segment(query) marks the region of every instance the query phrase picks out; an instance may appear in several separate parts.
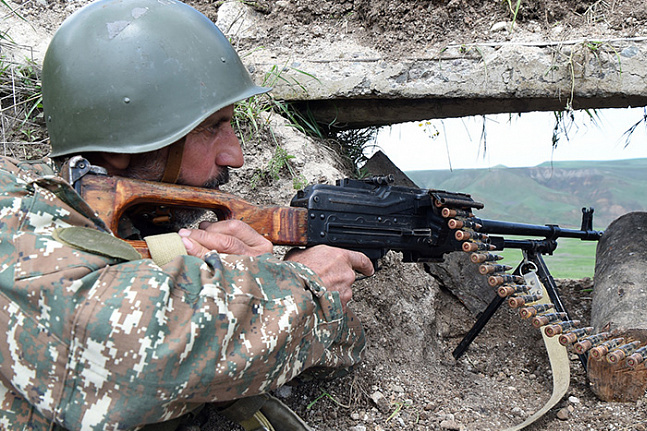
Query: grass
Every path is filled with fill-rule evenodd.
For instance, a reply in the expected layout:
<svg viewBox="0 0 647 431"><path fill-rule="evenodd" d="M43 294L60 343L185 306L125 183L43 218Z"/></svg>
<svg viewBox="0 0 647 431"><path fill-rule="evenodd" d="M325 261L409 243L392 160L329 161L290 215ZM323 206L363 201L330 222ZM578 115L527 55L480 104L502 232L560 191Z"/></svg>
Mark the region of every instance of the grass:
<svg viewBox="0 0 647 431"><path fill-rule="evenodd" d="M582 241L578 239L566 238L562 238L558 240L558 246L553 255L544 256L544 260L554 278L577 279L581 279L587 277L593 277L594 273L597 242L593 241ZM521 261L522 257L521 251L512 249L514 250L504 250L501 254L506 259L502 262L514 267Z"/></svg>
<svg viewBox="0 0 647 431"><path fill-rule="evenodd" d="M29 159L42 157L48 150L47 139L44 122L42 115L42 100L40 84L40 70L38 65L26 56L23 62L17 62L11 57L20 57L22 47L0 41L0 48L3 52L0 56L0 141L2 154L22 159Z"/></svg>

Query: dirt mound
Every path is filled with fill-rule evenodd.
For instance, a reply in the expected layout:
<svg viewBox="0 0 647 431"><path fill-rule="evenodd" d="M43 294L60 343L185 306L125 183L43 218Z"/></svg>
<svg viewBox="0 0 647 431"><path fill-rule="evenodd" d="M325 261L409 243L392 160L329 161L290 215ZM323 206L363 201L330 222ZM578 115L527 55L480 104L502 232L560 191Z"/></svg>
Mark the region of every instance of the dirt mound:
<svg viewBox="0 0 647 431"><path fill-rule="evenodd" d="M265 15L264 24L266 37L265 44L291 47L298 50L303 46L317 45L318 40L338 40L347 37L354 37L368 47L376 48L389 57L406 57L413 52L438 51L450 44L462 44L527 40L563 40L585 37L590 39L640 36L646 34L644 25L647 20L647 5L640 2L611 2L596 0L527 0L485 1L463 0L437 1L348 0L344 1L324 0L313 2L308 0L272 1L256 1L255 9ZM195 2L196 6L213 15L213 10L202 2Z"/></svg>

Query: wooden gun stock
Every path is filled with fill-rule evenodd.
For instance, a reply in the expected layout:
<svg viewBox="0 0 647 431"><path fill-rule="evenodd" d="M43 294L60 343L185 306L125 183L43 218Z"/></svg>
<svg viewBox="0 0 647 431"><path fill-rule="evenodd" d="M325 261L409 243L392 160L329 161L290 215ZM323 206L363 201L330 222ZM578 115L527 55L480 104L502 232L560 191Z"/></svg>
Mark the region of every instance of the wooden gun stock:
<svg viewBox="0 0 647 431"><path fill-rule="evenodd" d="M222 191L195 187L174 185L112 176L86 175L80 182L80 194L97 213L113 233L117 233L120 219L128 208L143 204L167 206L199 208L215 212L219 220L230 219L242 220L274 244L298 246L307 245L307 209L282 206L261 206L252 204L238 197ZM127 241L145 257L151 257L145 241Z"/></svg>

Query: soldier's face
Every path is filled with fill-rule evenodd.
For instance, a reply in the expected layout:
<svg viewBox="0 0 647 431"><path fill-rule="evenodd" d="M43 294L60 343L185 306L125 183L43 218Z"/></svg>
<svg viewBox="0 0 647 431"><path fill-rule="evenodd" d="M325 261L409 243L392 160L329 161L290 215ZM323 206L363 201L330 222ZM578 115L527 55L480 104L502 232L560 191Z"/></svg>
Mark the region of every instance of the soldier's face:
<svg viewBox="0 0 647 431"><path fill-rule="evenodd" d="M238 168L242 166L244 162L242 150L231 124L234 107L230 105L214 113L185 137L184 149L180 175L178 183L193 186L217 187L228 179L228 167Z"/></svg>

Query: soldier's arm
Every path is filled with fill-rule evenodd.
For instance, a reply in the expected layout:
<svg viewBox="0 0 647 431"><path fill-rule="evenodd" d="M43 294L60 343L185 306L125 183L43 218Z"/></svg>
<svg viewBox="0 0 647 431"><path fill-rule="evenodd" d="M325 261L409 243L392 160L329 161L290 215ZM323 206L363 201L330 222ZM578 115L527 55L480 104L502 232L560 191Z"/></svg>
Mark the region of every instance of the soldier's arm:
<svg viewBox="0 0 647 431"><path fill-rule="evenodd" d="M0 280L3 339L0 352L5 360L0 371L11 392L35 408L45 419L57 421L69 429L94 426L98 428L129 427L175 417L204 402L223 401L261 393L283 385L310 366L336 366L330 347L339 340L361 346L361 329L352 329L337 293L325 289L317 275L303 264L279 260L267 252L258 256L207 253L202 260L193 256L179 256L161 268L149 259L123 261L60 243L51 235L56 228L71 226L93 227L93 221L63 201L53 193L33 183L28 177L15 182L8 173L0 181L11 185L3 199L3 265Z"/></svg>
<svg viewBox="0 0 647 431"><path fill-rule="evenodd" d="M352 285L356 278L356 272L369 276L373 274L374 270L372 263L364 254L344 249L326 246L316 246L306 249L293 249L286 255L285 260L302 263L314 271L322 281L324 286L329 290L338 292L344 309L352 297ZM272 252L272 244L246 224L238 220L227 220L215 223L204 222L200 225L200 229L183 229L179 233L189 254L203 259L206 254L212 250L222 253L256 256Z"/></svg>

